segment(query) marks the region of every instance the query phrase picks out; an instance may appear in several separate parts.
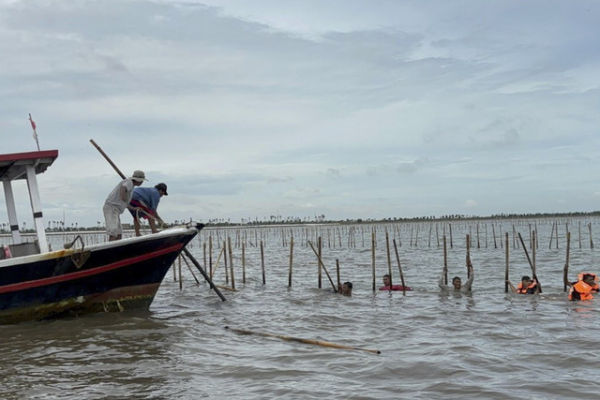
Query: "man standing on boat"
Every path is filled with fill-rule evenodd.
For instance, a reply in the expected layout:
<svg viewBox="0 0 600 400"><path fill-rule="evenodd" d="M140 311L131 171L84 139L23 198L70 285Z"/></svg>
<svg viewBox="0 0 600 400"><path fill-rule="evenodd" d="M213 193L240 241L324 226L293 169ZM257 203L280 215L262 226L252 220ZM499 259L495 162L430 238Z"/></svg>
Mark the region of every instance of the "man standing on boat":
<svg viewBox="0 0 600 400"><path fill-rule="evenodd" d="M136 236L141 236L140 231L140 218L148 219L148 221L153 234L157 232L155 220L161 225L165 225L165 224L158 214L157 209L161 196L168 196L167 189L167 185L164 183L160 183L152 187L138 187L134 188L132 198L129 204L130 205L129 210L133 217L134 221L134 227Z"/></svg>
<svg viewBox="0 0 600 400"><path fill-rule="evenodd" d="M109 241L118 240L122 238L122 229L120 219L120 214L127 208L131 207L129 204L133 194L133 190L135 186L140 186L145 179L145 175L143 171L135 170L132 176L121 181L111 192L106 199L103 207L103 211L105 218L107 234L109 235Z"/></svg>

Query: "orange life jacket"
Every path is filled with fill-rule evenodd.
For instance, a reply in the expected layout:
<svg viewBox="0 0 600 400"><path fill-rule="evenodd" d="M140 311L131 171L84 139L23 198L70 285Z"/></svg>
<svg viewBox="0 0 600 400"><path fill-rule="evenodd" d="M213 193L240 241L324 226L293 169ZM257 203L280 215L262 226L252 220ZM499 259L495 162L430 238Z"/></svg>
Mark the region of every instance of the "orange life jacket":
<svg viewBox="0 0 600 400"><path fill-rule="evenodd" d="M585 275L589 275L593 276L594 280L594 284L592 285L592 289L598 292L600 288L599 284L599 280L598 276L592 273L584 272L579 274L578 275L578 279L579 281L583 281L584 274Z"/></svg>
<svg viewBox="0 0 600 400"><path fill-rule="evenodd" d="M524 288L522 282L519 283L516 289L518 294L534 294L537 286L537 282L533 281L529 286L525 287Z"/></svg>
<svg viewBox="0 0 600 400"><path fill-rule="evenodd" d="M598 283L598 277L594 274L584 272L578 275L579 281L573 283L569 292L568 296L569 300L589 300L593 299L592 292L600 292L600 287ZM583 281L583 277L585 274L594 276L594 282L591 286Z"/></svg>

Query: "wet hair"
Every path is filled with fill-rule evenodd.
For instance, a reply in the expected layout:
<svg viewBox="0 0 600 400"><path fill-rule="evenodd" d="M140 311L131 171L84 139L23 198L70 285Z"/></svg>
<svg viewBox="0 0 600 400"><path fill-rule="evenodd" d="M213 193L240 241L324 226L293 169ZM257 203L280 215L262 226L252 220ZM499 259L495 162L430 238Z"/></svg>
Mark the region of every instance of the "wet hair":
<svg viewBox="0 0 600 400"><path fill-rule="evenodd" d="M586 281L584 280L588 279L595 280L595 276L592 274L585 274L582 276L582 280Z"/></svg>
<svg viewBox="0 0 600 400"><path fill-rule="evenodd" d="M461 278L457 276L456 276L452 278L452 283L453 283L457 280L461 281Z"/></svg>
<svg viewBox="0 0 600 400"><path fill-rule="evenodd" d="M348 288L352 289L353 287L353 286L352 282L344 282L344 286L345 284Z"/></svg>
<svg viewBox="0 0 600 400"><path fill-rule="evenodd" d="M390 275L389 274L385 274L383 277L383 278L387 277L390 278Z"/></svg>
<svg viewBox="0 0 600 400"><path fill-rule="evenodd" d="M532 281L532 279L528 276L522 276L522 280L521 278L522 281L526 280L528 281Z"/></svg>

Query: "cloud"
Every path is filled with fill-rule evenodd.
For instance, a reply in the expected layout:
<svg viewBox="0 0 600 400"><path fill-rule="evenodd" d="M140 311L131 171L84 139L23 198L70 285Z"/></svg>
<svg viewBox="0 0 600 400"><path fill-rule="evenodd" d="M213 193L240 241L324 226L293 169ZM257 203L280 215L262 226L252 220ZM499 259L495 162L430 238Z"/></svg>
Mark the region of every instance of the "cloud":
<svg viewBox="0 0 600 400"><path fill-rule="evenodd" d="M39 179L45 211L51 219L62 218L63 211L95 225L104 197L116 183L114 173L87 141L93 137L124 171L144 169L153 182L168 182L170 198L162 204L166 218L183 219L197 213L206 218L248 217L275 210L288 213L321 211L330 217L453 214L472 206L481 214L531 208L594 209L592 162L600 156L598 104L600 55L596 42L600 9L592 2L547 5L545 1L515 2L464 1L462 8L446 1L412 2L342 0L300 2L215 0L197 1L0 1L0 51L8 61L0 69L0 132L4 132L2 152L20 152L34 149L26 115L33 114L43 148L60 148L59 160ZM552 199L557 185L579 194L572 202L557 206ZM479 205L469 205L453 197L456 192L472 194ZM402 188L392 183L401 178ZM0 208L0 221L7 214Z"/></svg>

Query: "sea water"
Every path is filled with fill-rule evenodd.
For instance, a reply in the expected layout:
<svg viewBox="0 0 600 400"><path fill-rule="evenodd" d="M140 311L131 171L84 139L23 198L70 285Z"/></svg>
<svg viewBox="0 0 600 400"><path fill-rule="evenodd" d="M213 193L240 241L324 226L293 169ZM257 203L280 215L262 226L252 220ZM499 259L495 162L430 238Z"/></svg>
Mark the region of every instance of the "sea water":
<svg viewBox="0 0 600 400"><path fill-rule="evenodd" d="M206 229L189 245L197 260L203 265L209 236L213 244L213 267L226 236L231 237L236 291L221 290L227 301L223 302L203 282L198 286L186 265L182 264L182 291L178 280L178 263L167 275L149 311L129 311L0 326L0 398L5 399L268 399L395 399L402 398L435 399L597 399L600 388L600 296L588 302L569 302L563 290L562 274L566 258L565 221L559 223L559 243L556 249L554 219L510 222L480 221L479 247L475 238L477 222L452 222L453 242L450 248L448 223L393 224L227 229ZM527 258L511 228L521 234L532 258L530 229L539 229L535 267L544 292L539 295L516 295L504 292L506 254L504 233L509 232L510 279L516 286L522 274L532 275ZM600 274L598 250L591 247L587 226L583 224L580 241L578 220L569 220L572 233L569 264L571 281L584 269ZM470 255L475 273L472 295L441 293L437 285L444 264L442 233L446 231L449 278L458 275L465 281L466 234L471 233ZM407 293L372 290L371 232L376 230L376 286L388 269L385 234L388 230L394 284L400 283L393 242L395 238L406 284L415 289ZM335 294L324 271L319 289L317 260L307 241L315 244L318 236L323 239L322 260L336 285L336 258L340 264L341 281L353 281L352 297ZM327 341L359 349L349 350L288 341L260 334L267 334ZM216 284L226 286L222 256L214 276ZM292 287L288 287L291 236L294 235ZM262 281L260 242L264 245L265 285ZM245 254L246 283L242 283L242 242ZM224 327L254 331L254 335L242 335ZM102 236L86 236L88 242L103 240ZM73 240L65 236L51 239L56 242ZM497 232L494 246L491 223ZM380 355L360 349L379 350Z"/></svg>

